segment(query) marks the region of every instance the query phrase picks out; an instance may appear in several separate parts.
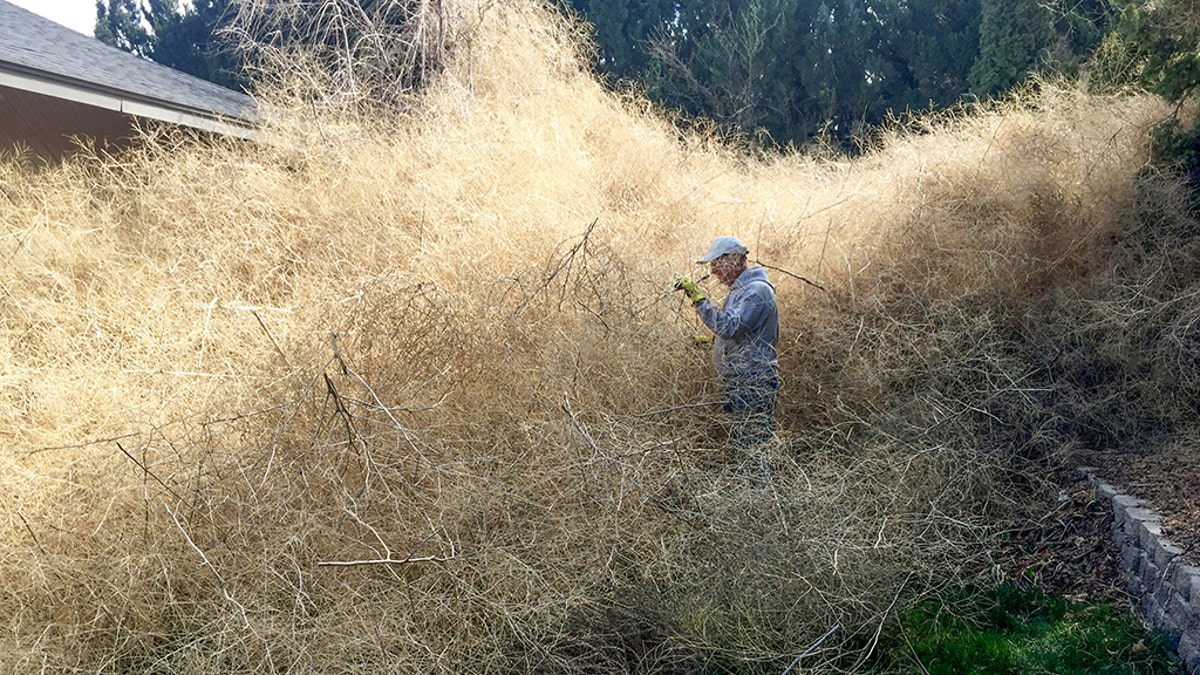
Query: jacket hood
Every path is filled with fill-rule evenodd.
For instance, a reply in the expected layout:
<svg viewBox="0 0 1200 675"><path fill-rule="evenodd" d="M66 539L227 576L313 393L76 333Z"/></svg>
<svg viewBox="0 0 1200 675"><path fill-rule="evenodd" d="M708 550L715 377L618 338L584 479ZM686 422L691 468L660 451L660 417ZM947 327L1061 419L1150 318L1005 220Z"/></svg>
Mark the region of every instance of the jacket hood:
<svg viewBox="0 0 1200 675"><path fill-rule="evenodd" d="M731 290L753 282L760 281L769 285L774 289L774 285L769 281L765 267L755 266L748 268L743 272L738 277L732 285Z"/></svg>

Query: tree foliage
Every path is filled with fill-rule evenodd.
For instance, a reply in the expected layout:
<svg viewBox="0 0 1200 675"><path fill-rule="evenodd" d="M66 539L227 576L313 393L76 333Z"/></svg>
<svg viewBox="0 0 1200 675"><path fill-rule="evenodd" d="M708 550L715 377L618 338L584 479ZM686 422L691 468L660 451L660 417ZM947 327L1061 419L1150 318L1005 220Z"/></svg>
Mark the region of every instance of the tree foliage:
<svg viewBox="0 0 1200 675"><path fill-rule="evenodd" d="M1143 86L1171 101L1181 101L1194 93L1200 82L1200 5L1191 0L1164 0L1152 2L1145 0L1114 0L1116 14L1111 31L1105 35L1096 59L1096 76L1100 84L1118 87L1131 84Z"/></svg>
<svg viewBox="0 0 1200 675"><path fill-rule="evenodd" d="M1177 101L1190 94L1200 80L1200 11L1192 0L573 0L552 0L590 25L594 39L594 68L612 80L632 82L660 104L684 113L683 119L702 117L766 145L801 143L820 135L850 149L867 130L900 112L951 107L966 97L997 97L1036 72L1087 73L1100 85L1140 84ZM97 38L163 64L230 86L246 85L246 53L258 64L317 63L326 69L342 100L401 107L441 65L448 33L444 0L323 0L317 12L311 0L97 0ZM234 50L235 32L249 50Z"/></svg>
<svg viewBox="0 0 1200 675"><path fill-rule="evenodd" d="M1115 90L1131 86L1145 88L1172 102L1181 102L1195 95L1200 84L1200 6L1193 0L1114 0L1115 17L1096 54L1091 74L1094 87ZM1155 129L1153 150L1156 161L1179 167L1197 191L1194 199L1200 204L1200 118L1190 122L1173 117Z"/></svg>
<svg viewBox="0 0 1200 675"><path fill-rule="evenodd" d="M968 95L997 96L1039 69L1074 72L1099 41L1108 20L1107 0L1059 0L1060 5L1037 0L681 0L570 0L570 7L592 23L598 45L596 68L607 75L642 82L652 98L692 116L701 116L771 143L799 142L822 133L848 147L864 130L899 112L952 106Z"/></svg>
<svg viewBox="0 0 1200 675"><path fill-rule="evenodd" d="M573 0L572 7L593 23L599 44L598 69L613 76L643 81L652 97L690 115L708 117L727 127L779 143L794 142L825 133L848 145L866 127L881 122L890 110L951 105L968 88L967 76L979 39L979 0L706 0L655 4L653 20L638 25L636 34L617 29L629 23L624 9L633 2L602 3L597 0Z"/></svg>
<svg viewBox="0 0 1200 675"><path fill-rule="evenodd" d="M150 58L151 33L143 23L144 13L140 0L98 0L96 4L97 12L97 19L94 32L96 38L105 43L146 58Z"/></svg>
<svg viewBox="0 0 1200 675"><path fill-rule="evenodd" d="M620 78L639 78L646 72L650 58L647 44L657 36L670 29L675 21L676 7L674 0L574 0L568 7L586 17L593 26L597 50L597 64L604 73Z"/></svg>
<svg viewBox="0 0 1200 675"><path fill-rule="evenodd" d="M1054 41L1053 15L1037 0L983 0L982 5L978 54L969 75L972 93L985 97L997 95L1019 83L1043 64Z"/></svg>
<svg viewBox="0 0 1200 675"><path fill-rule="evenodd" d="M186 7L181 7L179 0L98 0L95 37L101 41L167 66L228 87L241 88L249 83L244 60L237 51L236 42L228 30L236 16L236 8L231 0L194 0Z"/></svg>

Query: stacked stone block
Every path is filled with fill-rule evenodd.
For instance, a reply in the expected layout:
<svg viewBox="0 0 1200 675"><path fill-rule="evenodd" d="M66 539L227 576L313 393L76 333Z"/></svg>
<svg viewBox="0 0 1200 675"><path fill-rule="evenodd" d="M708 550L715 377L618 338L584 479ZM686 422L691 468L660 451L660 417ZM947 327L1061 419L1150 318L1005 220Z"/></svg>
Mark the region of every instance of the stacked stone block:
<svg viewBox="0 0 1200 675"><path fill-rule="evenodd" d="M1188 563L1183 550L1163 535L1161 517L1142 502L1128 495L1119 494L1113 486L1098 481L1089 469L1083 469L1084 473L1100 495L1108 499L1113 507L1113 538L1120 552L1120 563L1129 593L1140 601L1141 613L1148 623L1167 635L1171 644L1191 675L1200 675L1200 567Z"/></svg>

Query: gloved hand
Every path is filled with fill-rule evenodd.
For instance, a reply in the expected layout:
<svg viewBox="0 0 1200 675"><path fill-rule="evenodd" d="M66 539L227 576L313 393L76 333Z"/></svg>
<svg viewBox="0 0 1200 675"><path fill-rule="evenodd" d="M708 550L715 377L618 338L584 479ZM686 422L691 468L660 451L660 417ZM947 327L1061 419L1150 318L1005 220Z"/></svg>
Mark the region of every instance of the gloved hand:
<svg viewBox="0 0 1200 675"><path fill-rule="evenodd" d="M710 347L713 343L713 336L703 332L698 332L692 336L692 345L699 348L705 348Z"/></svg>
<svg viewBox="0 0 1200 675"><path fill-rule="evenodd" d="M696 304L706 299L706 296L697 283L690 278L685 276L677 279L674 286L678 290L683 290L693 304Z"/></svg>

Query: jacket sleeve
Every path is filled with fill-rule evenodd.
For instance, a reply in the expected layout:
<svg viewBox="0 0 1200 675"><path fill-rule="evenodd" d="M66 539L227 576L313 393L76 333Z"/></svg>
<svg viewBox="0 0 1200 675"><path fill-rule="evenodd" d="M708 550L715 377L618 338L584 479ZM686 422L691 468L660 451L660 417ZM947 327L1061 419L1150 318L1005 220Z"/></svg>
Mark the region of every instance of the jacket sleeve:
<svg viewBox="0 0 1200 675"><path fill-rule="evenodd" d="M696 305L696 311L705 325L717 335L727 339L733 339L744 336L760 324L770 305L770 298L764 296L765 289L759 289L766 284L755 283L735 294L730 295L723 310L707 299Z"/></svg>

